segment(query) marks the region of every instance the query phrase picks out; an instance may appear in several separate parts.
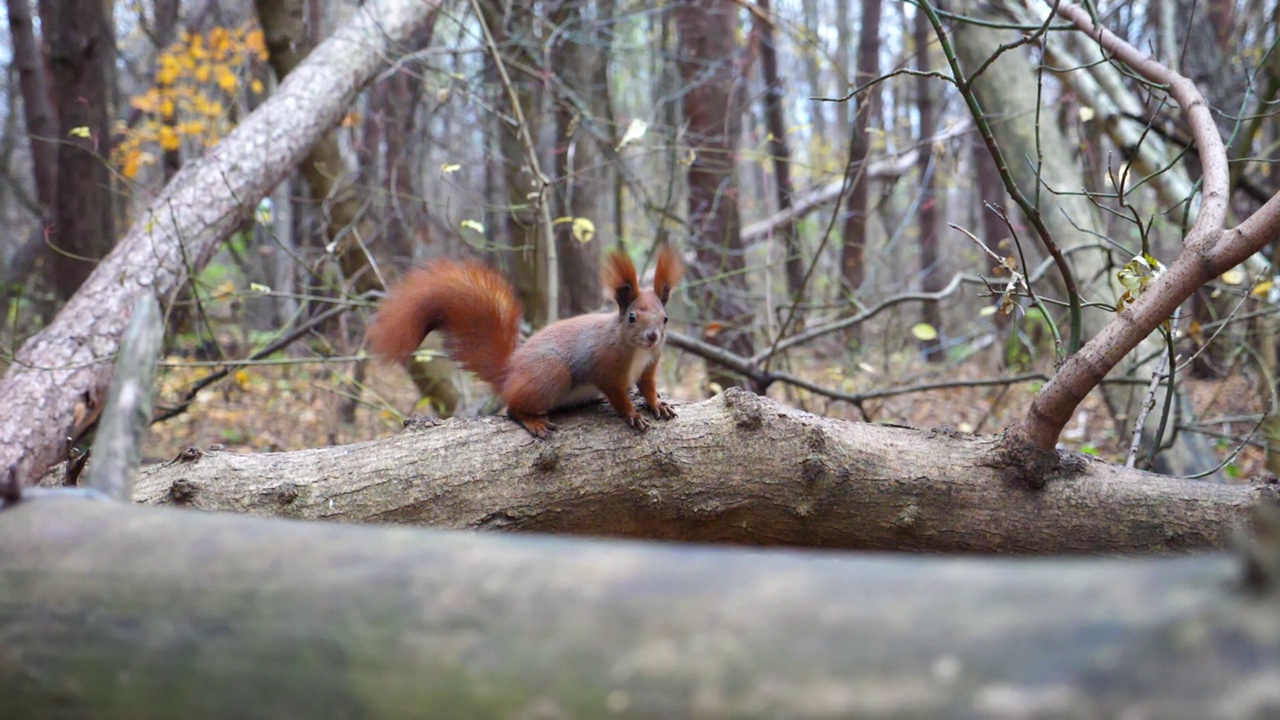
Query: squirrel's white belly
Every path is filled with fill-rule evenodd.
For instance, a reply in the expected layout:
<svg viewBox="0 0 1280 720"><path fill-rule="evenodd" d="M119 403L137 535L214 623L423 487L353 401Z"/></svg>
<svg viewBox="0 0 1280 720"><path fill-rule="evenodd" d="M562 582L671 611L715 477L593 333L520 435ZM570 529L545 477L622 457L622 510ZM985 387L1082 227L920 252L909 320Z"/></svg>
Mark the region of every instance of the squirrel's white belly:
<svg viewBox="0 0 1280 720"><path fill-rule="evenodd" d="M555 409L566 408L586 403L602 396L600 390L593 384L583 384L572 388L560 398L556 405Z"/></svg>

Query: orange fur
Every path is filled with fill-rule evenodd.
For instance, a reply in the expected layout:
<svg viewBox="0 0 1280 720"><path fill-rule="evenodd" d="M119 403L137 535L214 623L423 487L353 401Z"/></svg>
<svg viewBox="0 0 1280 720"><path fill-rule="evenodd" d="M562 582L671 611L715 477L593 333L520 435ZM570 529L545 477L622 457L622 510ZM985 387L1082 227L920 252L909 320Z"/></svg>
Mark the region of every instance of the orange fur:
<svg viewBox="0 0 1280 720"><path fill-rule="evenodd" d="M478 263L440 260L425 268L411 270L384 301L368 333L370 344L376 352L396 361L404 361L415 351L427 334L438 329L446 333L446 347L454 360L496 388L502 385L509 359L517 347L521 308L509 283L495 271Z"/></svg>
<svg viewBox="0 0 1280 720"><path fill-rule="evenodd" d="M409 273L384 302L368 333L371 346L380 354L396 360L408 358L427 334L437 329L445 333L447 349L455 360L490 384L508 405L508 413L536 437L545 438L555 427L547 418L548 412L603 394L617 411L635 429L646 430L650 424L636 410L627 392L632 385L638 385L654 417L666 420L676 413L659 399L656 387L656 369L665 339L667 318L664 305L684 269L677 254L666 246L659 253L653 290L641 290L633 262L622 252L611 253L602 270L602 279L619 304L616 312L583 315L558 321L535 333L524 345L518 345L518 328L521 310L511 285L495 271L479 264L438 261Z"/></svg>

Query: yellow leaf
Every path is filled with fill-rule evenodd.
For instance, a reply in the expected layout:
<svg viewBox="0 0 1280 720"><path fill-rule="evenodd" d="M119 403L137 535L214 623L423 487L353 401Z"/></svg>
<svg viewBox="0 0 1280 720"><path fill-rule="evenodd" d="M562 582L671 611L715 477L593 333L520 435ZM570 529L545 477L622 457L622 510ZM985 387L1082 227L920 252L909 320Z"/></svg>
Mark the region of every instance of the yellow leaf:
<svg viewBox="0 0 1280 720"><path fill-rule="evenodd" d="M1082 106L1078 108L1078 116L1081 121L1088 122L1095 117L1095 112L1090 106Z"/></svg>
<svg viewBox="0 0 1280 720"><path fill-rule="evenodd" d="M720 384L715 382L711 382L708 387L713 394L720 394L723 392L723 388Z"/></svg>
<svg viewBox="0 0 1280 720"><path fill-rule="evenodd" d="M86 126L79 126L71 129L68 134L75 137L87 138L91 138L91 130Z"/></svg>
<svg viewBox="0 0 1280 720"><path fill-rule="evenodd" d="M129 179L135 179L139 171L142 154L140 150L134 149L125 155L121 170L122 174Z"/></svg>
<svg viewBox="0 0 1280 720"><path fill-rule="evenodd" d="M216 52L225 53L229 46L231 37L229 31L224 26L219 26L212 29L209 33L209 46Z"/></svg>
<svg viewBox="0 0 1280 720"><path fill-rule="evenodd" d="M919 340L924 341L931 341L938 338L938 332L931 324L921 322L914 325L911 329L912 334Z"/></svg>
<svg viewBox="0 0 1280 720"><path fill-rule="evenodd" d="M140 111L147 113L157 112L159 101L159 94L154 88L142 95L132 98L130 101L131 106Z"/></svg>
<svg viewBox="0 0 1280 720"><path fill-rule="evenodd" d="M483 234L485 231L485 226L481 223L477 221L468 219L461 221L460 226L464 228L470 229L478 233Z"/></svg>
<svg viewBox="0 0 1280 720"><path fill-rule="evenodd" d="M259 294L268 294L272 291L270 287L259 283L254 282L250 284L250 291Z"/></svg>
<svg viewBox="0 0 1280 720"><path fill-rule="evenodd" d="M268 55L264 40L263 32L258 28L249 32L245 37L245 47L260 59L266 59Z"/></svg>
<svg viewBox="0 0 1280 720"><path fill-rule="evenodd" d="M1244 271L1237 267L1224 272L1221 277L1222 281L1227 285L1236 286L1241 284L1246 280L1246 275Z"/></svg>
<svg viewBox="0 0 1280 720"><path fill-rule="evenodd" d="M1266 296L1274 286L1274 282L1270 280L1261 282L1251 291L1251 295L1259 297Z"/></svg>
<svg viewBox="0 0 1280 720"><path fill-rule="evenodd" d="M447 175L454 173L461 169L461 164L455 163L446 163L441 165L442 174Z"/></svg>
<svg viewBox="0 0 1280 720"><path fill-rule="evenodd" d="M1133 257L1128 263L1117 272L1117 278L1126 291L1119 300L1120 308L1132 301L1146 289L1150 283L1159 278L1166 269L1155 257L1145 253Z"/></svg>
<svg viewBox="0 0 1280 720"><path fill-rule="evenodd" d="M237 370L234 376L234 380L237 385L242 388L247 387L251 379L250 372L242 368Z"/></svg>
<svg viewBox="0 0 1280 720"><path fill-rule="evenodd" d="M160 57L156 80L158 85L172 85L177 81L181 73L181 66L178 60L172 55L166 53Z"/></svg>
<svg viewBox="0 0 1280 720"><path fill-rule="evenodd" d="M573 218L572 232L575 239L580 243L585 244L591 241L595 235L596 229L593 222L587 218L579 217Z"/></svg>
<svg viewBox="0 0 1280 720"><path fill-rule="evenodd" d="M264 86L261 80L255 78L251 81L250 86L251 91L255 94L260 94L264 92Z"/></svg>
<svg viewBox="0 0 1280 720"><path fill-rule="evenodd" d="M225 66L218 66L217 71L217 85L229 94L233 94L238 86L238 80L235 74Z"/></svg>
<svg viewBox="0 0 1280 720"><path fill-rule="evenodd" d="M581 217L576 217L564 216L554 220L552 224L556 225L572 223L572 234L577 241L584 244L590 242L593 238L596 231L595 225L591 220Z"/></svg>
<svg viewBox="0 0 1280 720"><path fill-rule="evenodd" d="M350 112L342 119L341 124L342 127L355 127L359 126L361 119L361 114L357 112Z"/></svg>
<svg viewBox="0 0 1280 720"><path fill-rule="evenodd" d="M161 126L159 133L159 141L162 149L169 151L178 150L181 145L181 141L176 131L172 126Z"/></svg>
<svg viewBox="0 0 1280 720"><path fill-rule="evenodd" d="M175 102L171 98L166 98L161 101L160 108L160 113L163 118L169 119L174 117L176 110Z"/></svg>
<svg viewBox="0 0 1280 720"><path fill-rule="evenodd" d="M201 64L194 72L194 77L197 82L201 84L205 84L210 80L212 69L210 65L206 64Z"/></svg>

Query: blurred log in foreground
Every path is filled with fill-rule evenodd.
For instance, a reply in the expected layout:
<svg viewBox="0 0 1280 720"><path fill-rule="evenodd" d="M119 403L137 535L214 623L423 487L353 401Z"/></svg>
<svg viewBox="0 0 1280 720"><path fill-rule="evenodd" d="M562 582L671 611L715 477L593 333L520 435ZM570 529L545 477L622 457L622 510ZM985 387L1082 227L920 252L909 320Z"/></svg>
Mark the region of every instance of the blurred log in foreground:
<svg viewBox="0 0 1280 720"><path fill-rule="evenodd" d="M0 716L13 718L630 717L1063 717L1257 718L1280 713L1280 602L1236 590L1237 561L1221 554L1177 558L1044 560L834 554L783 550L764 551L299 522L126 505L78 498L34 497L0 513Z"/></svg>

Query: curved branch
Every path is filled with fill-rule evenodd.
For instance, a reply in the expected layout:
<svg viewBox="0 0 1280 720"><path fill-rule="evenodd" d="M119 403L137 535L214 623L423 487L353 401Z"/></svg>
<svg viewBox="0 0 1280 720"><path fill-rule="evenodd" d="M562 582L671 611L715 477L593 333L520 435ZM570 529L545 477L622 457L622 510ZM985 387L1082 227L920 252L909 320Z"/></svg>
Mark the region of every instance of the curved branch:
<svg viewBox="0 0 1280 720"><path fill-rule="evenodd" d="M1126 64L1140 76L1152 82L1165 86L1184 113L1202 162L1204 197L1200 212L1188 237L1188 243L1193 239L1202 241L1203 235L1195 231L1199 228L1221 229L1224 225L1229 197L1229 185L1230 175L1225 146L1214 121L1207 102L1192 81L1154 59L1105 28L1094 25L1088 12L1083 7L1063 2L1058 9L1058 15L1070 20L1081 30L1097 41L1105 51Z"/></svg>
<svg viewBox="0 0 1280 720"><path fill-rule="evenodd" d="M1225 147L1214 124L1207 103L1191 81L1149 57L1111 33L1093 25L1086 11L1074 5L1063 3L1058 12L1095 38L1107 52L1122 60L1145 79L1165 85L1186 115L1204 168L1203 183L1205 193L1200 212L1188 234L1183 251L1166 272L1076 354L1068 359L1057 374L1034 397L1026 416L1010 430L1010 440L1038 450L1043 457L1051 457L1059 435L1084 397L1135 347L1169 317L1198 288L1258 250L1280 234L1280 196L1271 198L1261 209L1234 230L1222 230L1229 193L1229 174Z"/></svg>

